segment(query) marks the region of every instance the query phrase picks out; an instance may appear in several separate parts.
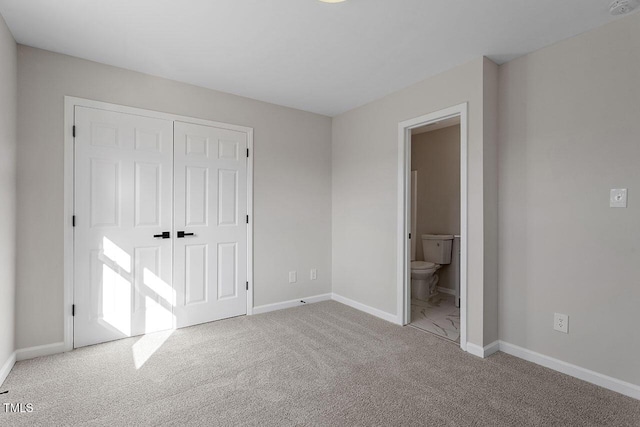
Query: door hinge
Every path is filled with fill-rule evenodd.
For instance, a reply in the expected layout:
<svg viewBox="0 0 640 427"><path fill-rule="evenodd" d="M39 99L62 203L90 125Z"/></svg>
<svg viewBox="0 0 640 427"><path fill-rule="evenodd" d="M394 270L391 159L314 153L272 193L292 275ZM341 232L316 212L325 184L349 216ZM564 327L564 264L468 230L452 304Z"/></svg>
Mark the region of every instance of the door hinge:
<svg viewBox="0 0 640 427"><path fill-rule="evenodd" d="M75 124L72 128L72 135L75 139L76 135L76 128Z"/></svg>
<svg viewBox="0 0 640 427"><path fill-rule="evenodd" d="M249 221L249 215L247 215L246 218L246 222L248 225Z"/></svg>
<svg viewBox="0 0 640 427"><path fill-rule="evenodd" d="M249 288L249 283L247 280L246 285L246 290L250 289Z"/></svg>
<svg viewBox="0 0 640 427"><path fill-rule="evenodd" d="M411 234L410 232L408 237L409 237L410 240L411 238Z"/></svg>
<svg viewBox="0 0 640 427"><path fill-rule="evenodd" d="M75 227L76 225L76 217L74 214L72 217L72 227Z"/></svg>
<svg viewBox="0 0 640 427"><path fill-rule="evenodd" d="M75 304L73 304L72 307L72 316L75 316Z"/></svg>
<svg viewBox="0 0 640 427"><path fill-rule="evenodd" d="M249 150L247 147L246 154L247 159L249 156Z"/></svg>

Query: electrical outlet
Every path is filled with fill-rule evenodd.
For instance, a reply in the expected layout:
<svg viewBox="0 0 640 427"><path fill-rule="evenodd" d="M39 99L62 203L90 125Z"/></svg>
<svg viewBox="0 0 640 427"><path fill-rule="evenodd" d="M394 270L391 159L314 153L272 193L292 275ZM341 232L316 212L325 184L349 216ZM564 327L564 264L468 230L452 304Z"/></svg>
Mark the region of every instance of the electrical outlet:
<svg viewBox="0 0 640 427"><path fill-rule="evenodd" d="M564 333L568 333L568 328L569 318L567 314L554 313L554 330L559 331Z"/></svg>
<svg viewBox="0 0 640 427"><path fill-rule="evenodd" d="M315 269L311 269L310 274L310 279L313 280L317 280L317 269L313 268Z"/></svg>
<svg viewBox="0 0 640 427"><path fill-rule="evenodd" d="M290 271L289 274L289 283L296 283L297 281L297 272L295 271Z"/></svg>

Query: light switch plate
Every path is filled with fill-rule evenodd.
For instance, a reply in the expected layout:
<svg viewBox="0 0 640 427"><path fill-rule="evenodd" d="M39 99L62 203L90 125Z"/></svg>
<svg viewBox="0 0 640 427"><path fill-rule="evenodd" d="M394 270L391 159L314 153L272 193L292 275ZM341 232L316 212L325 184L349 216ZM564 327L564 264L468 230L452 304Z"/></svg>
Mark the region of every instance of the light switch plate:
<svg viewBox="0 0 640 427"><path fill-rule="evenodd" d="M295 271L290 271L289 274L289 283L293 283L297 282L297 272Z"/></svg>
<svg viewBox="0 0 640 427"><path fill-rule="evenodd" d="M627 189L611 189L610 194L610 207L623 208L627 208Z"/></svg>

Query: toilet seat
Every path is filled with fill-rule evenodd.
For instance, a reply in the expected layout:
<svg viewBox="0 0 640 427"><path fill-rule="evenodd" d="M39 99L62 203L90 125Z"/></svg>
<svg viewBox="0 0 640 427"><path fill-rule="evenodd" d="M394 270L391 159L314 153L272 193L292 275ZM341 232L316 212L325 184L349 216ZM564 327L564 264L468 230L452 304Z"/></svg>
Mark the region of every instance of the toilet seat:
<svg viewBox="0 0 640 427"><path fill-rule="evenodd" d="M436 264L431 262L423 261L412 261L411 264L411 270L427 270L432 269L436 267Z"/></svg>

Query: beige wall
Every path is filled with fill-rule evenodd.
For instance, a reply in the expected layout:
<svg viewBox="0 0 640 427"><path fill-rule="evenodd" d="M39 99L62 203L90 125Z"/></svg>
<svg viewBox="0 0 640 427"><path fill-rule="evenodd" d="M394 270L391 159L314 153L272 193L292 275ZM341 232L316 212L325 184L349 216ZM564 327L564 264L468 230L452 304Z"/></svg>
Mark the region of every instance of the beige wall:
<svg viewBox="0 0 640 427"><path fill-rule="evenodd" d="M19 145L18 160L18 242L17 347L23 348L63 341L63 101L67 95L253 127L255 131L254 147L254 285L256 306L331 292L331 118L265 103L28 47L18 46L19 87L18 116ZM298 270L298 284L288 284L289 270ZM310 268L318 268L318 281L309 281Z"/></svg>
<svg viewBox="0 0 640 427"><path fill-rule="evenodd" d="M412 141L411 169L417 171L417 207L416 260L424 260L421 237L424 234L460 234L460 125L454 125L449 127L414 135ZM453 281L455 277L449 265L445 265L437 272L440 278L438 286L451 289L455 288Z"/></svg>
<svg viewBox="0 0 640 427"><path fill-rule="evenodd" d="M494 258L485 256L485 233L498 231L485 229L484 218L485 205L483 181L485 156L484 137L485 124L497 118L483 115L485 71L487 59L481 58L333 118L332 161L333 292L387 313L397 315L397 246L398 126L399 122L465 102L469 103L468 153L469 171L469 220L468 299L469 303L468 340L477 345L486 345L483 326L484 304L492 304L495 312L497 302L484 300L485 284L484 276L486 259L497 262ZM487 335L491 338L498 335L496 330ZM497 289L497 282L489 284Z"/></svg>
<svg viewBox="0 0 640 427"><path fill-rule="evenodd" d="M16 286L15 275L16 251L15 229L16 223L16 165L17 135L16 129L17 119L17 67L16 44L2 17L0 16L0 191L0 369L14 352L15 312L15 290Z"/></svg>
<svg viewBox="0 0 640 427"><path fill-rule="evenodd" d="M499 142L500 294L499 331L502 340L607 375L640 385L640 86L640 14L635 14L590 32L520 58L500 67L499 74L500 135ZM610 188L629 188L628 209L609 209ZM569 334L555 332L552 328L554 312L569 314Z"/></svg>
<svg viewBox="0 0 640 427"><path fill-rule="evenodd" d="M483 64L483 186L484 209L483 216L484 237L483 242L484 249L483 294L483 328L483 338L485 346L495 342L499 338L498 331L498 297L498 267L499 263L498 250L499 229L498 212L498 194L499 190L498 171L498 122L499 118L498 107L498 65L485 58Z"/></svg>

